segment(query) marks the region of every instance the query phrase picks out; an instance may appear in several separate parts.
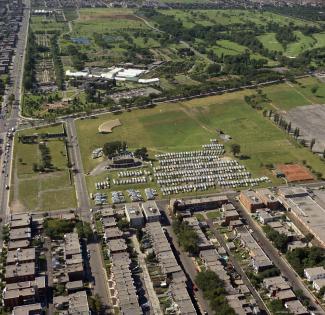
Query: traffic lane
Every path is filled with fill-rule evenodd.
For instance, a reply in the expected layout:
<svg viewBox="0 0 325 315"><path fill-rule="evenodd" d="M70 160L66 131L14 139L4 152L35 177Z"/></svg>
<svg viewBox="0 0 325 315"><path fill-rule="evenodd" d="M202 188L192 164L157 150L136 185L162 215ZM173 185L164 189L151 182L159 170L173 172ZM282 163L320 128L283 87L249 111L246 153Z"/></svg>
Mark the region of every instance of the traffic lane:
<svg viewBox="0 0 325 315"><path fill-rule="evenodd" d="M100 247L98 243L88 243L87 247L90 253L89 261L91 272L93 279L93 284L94 284L92 289L94 293L99 295L103 304L108 308L110 304L108 286L106 272L103 268L102 258L100 250Z"/></svg>
<svg viewBox="0 0 325 315"><path fill-rule="evenodd" d="M185 253L183 251L178 244L177 237L174 232L171 226L165 226L164 228L166 229L168 234L168 238L170 242L175 249L174 253L178 256L179 260L180 261L184 271L188 277L191 282L191 287L189 288L193 291L191 293L195 298L199 306L200 310L202 314L207 311L209 315L213 313L209 306L208 302L204 299L203 295L203 291L201 289L197 289L197 291L194 291L193 286L196 276L198 272L191 257L190 257Z"/></svg>
<svg viewBox="0 0 325 315"><path fill-rule="evenodd" d="M301 290L307 298L309 298L311 304L317 314L325 314L324 310L316 303L314 298L304 285L293 269L284 260L279 253L259 228L248 213L243 209L238 202L238 209L239 213L243 216L250 227L253 231L252 235L269 257L275 265L279 268L281 272L287 279L292 286L294 290Z"/></svg>

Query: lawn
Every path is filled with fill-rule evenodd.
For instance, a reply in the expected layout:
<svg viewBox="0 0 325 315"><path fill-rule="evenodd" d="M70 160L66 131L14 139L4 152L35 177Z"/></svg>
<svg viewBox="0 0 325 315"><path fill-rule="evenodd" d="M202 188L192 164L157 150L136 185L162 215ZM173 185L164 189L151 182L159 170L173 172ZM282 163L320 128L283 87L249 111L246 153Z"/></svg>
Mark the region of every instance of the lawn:
<svg viewBox="0 0 325 315"><path fill-rule="evenodd" d="M284 16L276 14L269 12L261 12L246 10L234 9L229 10L197 10L193 11L173 10L161 10L160 12L164 14L172 15L181 20L184 26L190 28L197 24L204 25L209 25L218 24L227 25L240 23L243 24L248 24L250 21L259 25L265 24L271 22L276 22L282 25L287 24L291 22L297 25L301 26L306 24L306 22L302 20ZM316 25L312 22L308 22L309 25Z"/></svg>
<svg viewBox="0 0 325 315"><path fill-rule="evenodd" d="M215 219L219 219L221 216L221 212L217 210L215 211L210 211L206 213L207 217L212 220Z"/></svg>
<svg viewBox="0 0 325 315"><path fill-rule="evenodd" d="M287 48L283 54L289 57L295 57L297 56L304 51L308 50L313 48L316 43L316 41L313 37L309 36L306 36L299 31L294 32L297 37L297 41L289 44Z"/></svg>
<svg viewBox="0 0 325 315"><path fill-rule="evenodd" d="M24 144L19 139L20 136L27 135L50 133L59 133L63 132L63 128L61 124L57 125L44 128L37 128L24 130L17 133L15 137L14 158L12 175L12 181L11 185L15 188L11 190L11 195L10 199L13 210L21 210L25 209L40 210L54 210L75 207L76 205L74 185L70 180L69 171L67 167L68 160L64 141L58 138L50 139L45 142L49 150L52 159L53 169L51 172L43 173L34 172L33 168L33 164L39 164L41 160L41 156L38 143L32 144Z"/></svg>
<svg viewBox="0 0 325 315"><path fill-rule="evenodd" d="M282 51L284 50L283 46L279 43L275 37L275 33L266 33L268 34L261 35L257 37L260 40L264 47L272 51Z"/></svg>
<svg viewBox="0 0 325 315"><path fill-rule="evenodd" d="M244 102L244 95L251 94L252 90L193 100L176 104L164 104L150 109L128 112L118 115L105 115L99 116L95 119L79 120L77 126L85 171L89 171L98 164L97 160L92 160L90 156L93 149L101 146L106 142L117 140L125 140L131 150L144 146L148 148L150 156L153 157L155 153L199 149L201 145L216 137L215 129L219 128L231 136L234 142L240 144L242 153L250 158L241 161L255 176L266 175L273 179L274 183L279 183L264 165L269 164L296 162L304 160L316 170L325 174L325 167L318 157L314 155L306 149L299 146L290 138L268 120L262 117L262 113L253 109ZM118 117L123 125L113 130L111 134L102 135L97 132L98 126L103 122ZM288 89L292 94L290 101L297 106L297 100L301 95L285 83L273 87L274 91L283 90L284 99L287 103ZM231 141L225 145L228 153Z"/></svg>
<svg viewBox="0 0 325 315"><path fill-rule="evenodd" d="M277 108L283 110L289 110L298 106L302 106L312 104L321 104L325 103L325 84L315 78L310 77L298 80L296 84L290 83L278 85L274 85L264 88L263 91L271 101L274 106L272 109ZM312 86L317 86L318 88L316 93L312 93Z"/></svg>

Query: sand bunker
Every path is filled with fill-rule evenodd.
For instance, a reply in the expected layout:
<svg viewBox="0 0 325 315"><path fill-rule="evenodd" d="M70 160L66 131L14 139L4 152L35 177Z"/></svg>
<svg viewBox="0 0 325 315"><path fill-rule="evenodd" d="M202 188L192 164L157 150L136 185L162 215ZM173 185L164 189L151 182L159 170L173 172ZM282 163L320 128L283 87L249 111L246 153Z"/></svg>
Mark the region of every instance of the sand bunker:
<svg viewBox="0 0 325 315"><path fill-rule="evenodd" d="M101 133L111 133L113 129L114 128L122 125L119 119L114 119L116 120L110 120L103 123L98 127L98 131Z"/></svg>

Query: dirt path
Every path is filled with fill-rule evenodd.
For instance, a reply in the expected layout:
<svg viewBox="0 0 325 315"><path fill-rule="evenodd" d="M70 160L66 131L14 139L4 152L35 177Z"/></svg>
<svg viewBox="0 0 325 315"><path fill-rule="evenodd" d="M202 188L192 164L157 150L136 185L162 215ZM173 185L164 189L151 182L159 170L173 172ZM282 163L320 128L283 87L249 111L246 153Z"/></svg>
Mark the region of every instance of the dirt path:
<svg viewBox="0 0 325 315"><path fill-rule="evenodd" d="M314 101L308 98L302 93L298 90L297 90L293 84L287 81L286 80L287 85L291 87L291 88L295 90L295 92L301 96L307 101L311 104L313 105L316 104Z"/></svg>
<svg viewBox="0 0 325 315"><path fill-rule="evenodd" d="M179 103L179 107L180 106L182 111L190 118L196 122L200 127L209 133L213 134L215 133L213 129L210 128L200 121L191 110L188 109L183 103Z"/></svg>
<svg viewBox="0 0 325 315"><path fill-rule="evenodd" d="M10 190L14 192L13 193L13 199L10 206L11 212L15 213L18 212L23 212L26 210L23 204L20 202L19 197L19 180L17 174L17 161L15 161L15 164L13 178L13 191L12 189Z"/></svg>

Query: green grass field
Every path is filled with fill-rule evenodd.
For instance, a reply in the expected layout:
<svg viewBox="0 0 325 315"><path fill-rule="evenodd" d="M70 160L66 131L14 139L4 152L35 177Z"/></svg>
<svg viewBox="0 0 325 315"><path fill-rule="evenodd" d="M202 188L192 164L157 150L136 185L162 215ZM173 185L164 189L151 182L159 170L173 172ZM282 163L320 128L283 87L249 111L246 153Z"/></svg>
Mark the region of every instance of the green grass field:
<svg viewBox="0 0 325 315"><path fill-rule="evenodd" d="M62 125L58 125L50 127L30 129L18 132L15 138L14 157L11 186L13 187L10 198L13 211L32 210L36 210L47 211L75 207L76 203L74 185L70 180L69 173L67 166L67 155L65 145L62 139L49 139L46 143L51 155L54 168L53 172L43 173L34 172L33 165L40 163L40 152L37 144L24 144L18 140L20 135L31 135L37 133L58 133L63 131Z"/></svg>
<svg viewBox="0 0 325 315"><path fill-rule="evenodd" d="M68 24L65 22L58 22L53 18L48 18L40 16L32 16L31 18L31 22L30 24L32 31L36 32L43 33L47 31L52 32L50 31L66 32L70 29L68 29Z"/></svg>
<svg viewBox="0 0 325 315"><path fill-rule="evenodd" d="M315 170L325 174L325 166L318 157L314 155L306 149L299 146L290 138L268 120L262 117L262 113L253 109L244 102L244 96L253 92L251 90L194 100L181 103L160 105L154 108L129 112L118 115L104 115L94 119L77 121L77 127L85 171L89 173L99 162L91 159L90 155L93 149L102 145L106 142L117 140L126 141L130 149L134 149L144 146L148 148L151 158L155 153L199 149L201 145L216 137L216 128L220 128L233 137L233 142L241 144L241 152L251 158L241 161L255 176L266 175L273 179L274 183L279 183L264 165L271 164L307 161ZM285 93L291 93L290 103L296 106L305 105L307 101L300 101L300 94L293 88L285 84L265 88L263 91L272 99L272 93L282 88ZM122 126L115 128L111 134L102 135L97 132L98 126L105 121L120 118ZM305 80L305 84L313 84L313 79ZM225 144L228 154L231 142ZM287 96L284 92L283 97L288 103ZM281 102L278 100L273 103Z"/></svg>
<svg viewBox="0 0 325 315"><path fill-rule="evenodd" d="M263 92L267 94L273 105L272 109L289 110L293 108L298 106L302 106L312 104L321 104L325 103L325 84L321 82L314 78L308 78L298 80L297 84L290 83L278 85L274 85L263 89ZM318 86L318 90L314 95L312 92L312 86Z"/></svg>
<svg viewBox="0 0 325 315"><path fill-rule="evenodd" d="M260 25L265 24L271 22L276 22L282 25L292 23L298 26L306 25L306 22L302 20L284 16L269 12L265 12L248 10L231 9L232 10L186 10L188 11L180 10L161 10L160 12L164 14L173 15L182 21L185 27L192 27L197 24L203 25L207 25L220 24L227 25L240 23L241 24L247 24L248 22L252 22ZM307 23L311 25L316 25L316 23L312 22Z"/></svg>

